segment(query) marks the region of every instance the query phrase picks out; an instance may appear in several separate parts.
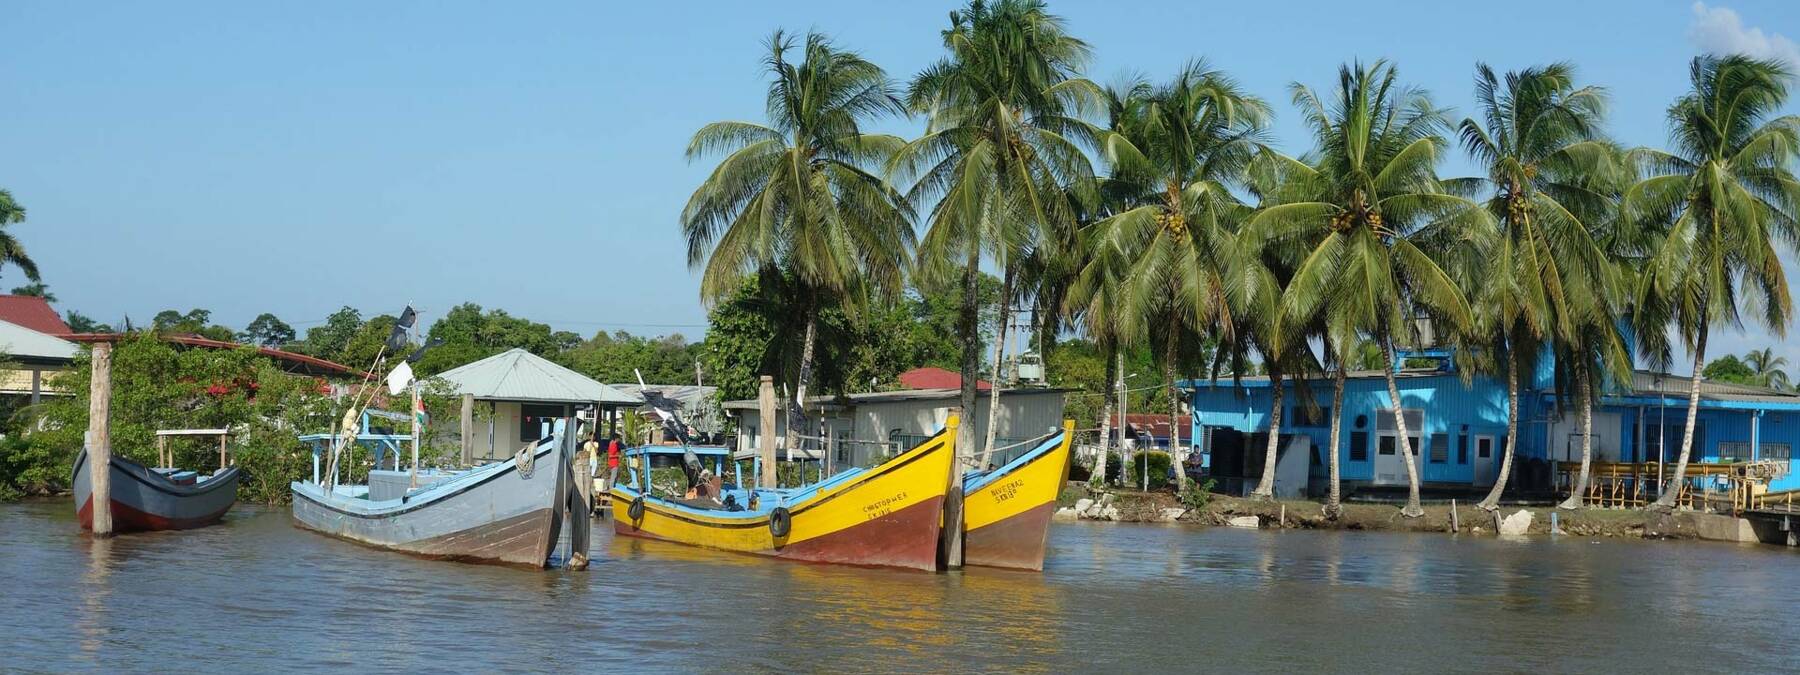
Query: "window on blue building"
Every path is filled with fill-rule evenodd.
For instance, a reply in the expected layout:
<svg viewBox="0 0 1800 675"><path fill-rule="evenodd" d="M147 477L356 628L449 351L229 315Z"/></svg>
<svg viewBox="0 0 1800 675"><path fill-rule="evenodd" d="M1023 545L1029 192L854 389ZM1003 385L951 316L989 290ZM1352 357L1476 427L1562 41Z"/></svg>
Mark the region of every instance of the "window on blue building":
<svg viewBox="0 0 1800 675"><path fill-rule="evenodd" d="M1391 456L1396 454L1396 437L1392 436L1384 435L1379 439L1378 454L1386 456Z"/></svg>
<svg viewBox="0 0 1800 675"><path fill-rule="evenodd" d="M1365 432L1352 432L1350 440L1349 461L1368 461L1368 434Z"/></svg>
<svg viewBox="0 0 1800 675"><path fill-rule="evenodd" d="M1438 464L1447 463L1449 459L1449 451L1448 436L1445 434L1436 434L1431 437L1431 446L1429 456L1430 462Z"/></svg>
<svg viewBox="0 0 1800 675"><path fill-rule="evenodd" d="M1469 463L1469 451L1468 444L1469 436L1465 433L1458 436L1457 443L1457 464L1465 465Z"/></svg>

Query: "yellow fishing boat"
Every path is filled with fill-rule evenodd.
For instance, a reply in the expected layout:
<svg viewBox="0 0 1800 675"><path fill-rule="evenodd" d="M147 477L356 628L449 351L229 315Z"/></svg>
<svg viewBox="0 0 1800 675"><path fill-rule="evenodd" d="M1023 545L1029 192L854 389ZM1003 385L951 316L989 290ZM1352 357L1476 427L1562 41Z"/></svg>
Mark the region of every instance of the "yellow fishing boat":
<svg viewBox="0 0 1800 675"><path fill-rule="evenodd" d="M1058 495L1067 478L1073 435L1073 421L1065 420L1062 428L1035 443L1031 449L994 470L966 474L964 480L964 564L1019 569L1042 570L1048 529Z"/></svg>
<svg viewBox="0 0 1800 675"><path fill-rule="evenodd" d="M953 415L938 433L904 453L877 466L843 471L814 485L791 489L748 489L716 482L708 488L702 480L696 495L675 497L647 489L648 477L638 466L656 466L658 457L692 465L711 459L715 476L724 476L725 448L633 448L626 455L634 460L629 479L612 487L610 494L616 534L661 539L697 546L809 561L936 570L944 500L953 460L957 418Z"/></svg>

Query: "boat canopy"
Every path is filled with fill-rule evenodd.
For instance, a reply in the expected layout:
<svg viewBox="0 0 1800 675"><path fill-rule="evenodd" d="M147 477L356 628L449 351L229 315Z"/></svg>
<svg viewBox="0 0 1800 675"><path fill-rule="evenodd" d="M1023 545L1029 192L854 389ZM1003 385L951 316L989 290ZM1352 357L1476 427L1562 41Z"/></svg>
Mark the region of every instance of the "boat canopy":
<svg viewBox="0 0 1800 675"><path fill-rule="evenodd" d="M702 457L727 457L731 454L728 449L720 446L690 446L685 449L681 446L641 446L626 449L624 453L627 457L668 455L672 456L682 456L686 451Z"/></svg>

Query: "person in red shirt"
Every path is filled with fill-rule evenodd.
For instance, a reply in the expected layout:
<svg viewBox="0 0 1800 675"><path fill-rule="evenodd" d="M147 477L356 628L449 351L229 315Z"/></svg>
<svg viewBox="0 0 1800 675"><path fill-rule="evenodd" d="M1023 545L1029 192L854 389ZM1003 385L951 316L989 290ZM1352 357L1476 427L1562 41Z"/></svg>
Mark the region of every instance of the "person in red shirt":
<svg viewBox="0 0 1800 675"><path fill-rule="evenodd" d="M620 435L616 432L612 432L606 446L608 477L606 488L609 492L616 482L620 464L620 460L623 447Z"/></svg>

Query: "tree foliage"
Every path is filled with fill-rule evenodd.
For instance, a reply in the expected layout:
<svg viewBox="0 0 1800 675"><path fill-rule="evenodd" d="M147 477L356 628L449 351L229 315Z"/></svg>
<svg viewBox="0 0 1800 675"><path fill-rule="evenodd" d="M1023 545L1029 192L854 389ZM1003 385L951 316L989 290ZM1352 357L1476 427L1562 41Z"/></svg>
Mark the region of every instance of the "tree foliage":
<svg viewBox="0 0 1800 675"><path fill-rule="evenodd" d="M240 335L241 342L270 347L280 347L292 342L296 339L295 329L271 313L263 313L254 318Z"/></svg>

